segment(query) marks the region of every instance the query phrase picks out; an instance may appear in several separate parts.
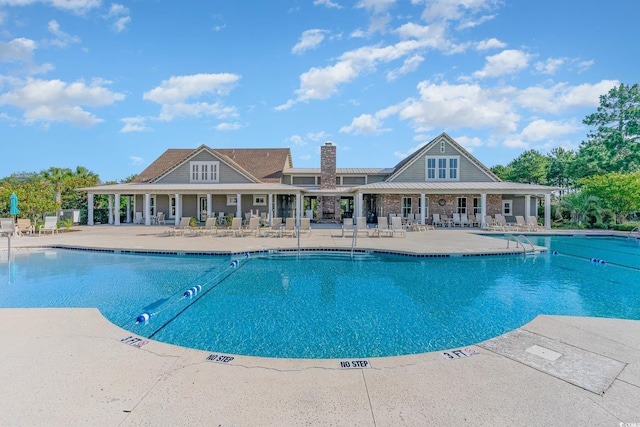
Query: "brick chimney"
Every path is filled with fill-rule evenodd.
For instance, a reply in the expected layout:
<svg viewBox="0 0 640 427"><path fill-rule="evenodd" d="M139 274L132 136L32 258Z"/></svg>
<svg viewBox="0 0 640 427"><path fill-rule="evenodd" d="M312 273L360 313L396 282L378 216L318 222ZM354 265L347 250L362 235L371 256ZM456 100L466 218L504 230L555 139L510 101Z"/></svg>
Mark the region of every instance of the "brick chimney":
<svg viewBox="0 0 640 427"><path fill-rule="evenodd" d="M320 189L336 189L336 146L331 142L325 142L324 146L321 147L321 182Z"/></svg>

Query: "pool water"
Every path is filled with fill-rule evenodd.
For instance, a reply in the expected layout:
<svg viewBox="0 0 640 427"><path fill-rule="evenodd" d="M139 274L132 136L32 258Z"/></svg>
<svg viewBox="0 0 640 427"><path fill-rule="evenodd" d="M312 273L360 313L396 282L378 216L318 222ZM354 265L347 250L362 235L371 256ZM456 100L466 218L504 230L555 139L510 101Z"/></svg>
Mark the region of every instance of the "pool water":
<svg viewBox="0 0 640 427"><path fill-rule="evenodd" d="M242 257L137 255L63 250L16 252L11 262L0 262L0 307L97 307L110 321L138 335L178 345L225 353L275 357L310 358L336 358L390 356L440 350L472 344L501 334L525 324L539 314L610 317L640 320L640 247L637 242L618 239L529 236L534 244L549 247L551 251L534 256L513 256L416 258L396 255L315 253ZM193 298L184 297L184 292L198 284L202 288ZM148 322L136 323L136 318L143 313L151 315ZM236 268L230 266L232 260L239 260ZM593 257L607 262L594 264Z"/></svg>

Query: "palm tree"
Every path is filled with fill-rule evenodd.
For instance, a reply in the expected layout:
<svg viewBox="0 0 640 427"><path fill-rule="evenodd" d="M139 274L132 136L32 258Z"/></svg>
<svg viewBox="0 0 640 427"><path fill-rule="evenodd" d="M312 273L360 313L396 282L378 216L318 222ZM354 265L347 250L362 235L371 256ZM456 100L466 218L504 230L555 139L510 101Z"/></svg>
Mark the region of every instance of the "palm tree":
<svg viewBox="0 0 640 427"><path fill-rule="evenodd" d="M64 188L64 184L70 179L73 178L73 173L70 168L66 168L50 167L49 169L41 172L43 179L51 183L54 187L55 195L55 199L56 203L61 204L61 195Z"/></svg>

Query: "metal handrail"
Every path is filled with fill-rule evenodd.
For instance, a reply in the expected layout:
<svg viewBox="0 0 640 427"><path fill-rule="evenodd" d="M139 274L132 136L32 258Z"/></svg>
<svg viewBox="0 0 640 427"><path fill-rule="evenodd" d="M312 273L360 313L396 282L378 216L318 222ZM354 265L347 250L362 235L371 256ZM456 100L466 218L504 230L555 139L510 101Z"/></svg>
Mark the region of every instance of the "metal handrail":
<svg viewBox="0 0 640 427"><path fill-rule="evenodd" d="M640 239L640 227L635 227L631 230L630 230L627 236L627 238L632 238L633 236L634 238L633 233L637 234L635 236L636 239Z"/></svg>
<svg viewBox="0 0 640 427"><path fill-rule="evenodd" d="M510 235L507 241L507 248L511 247L510 246L510 241L513 239L516 243L516 247L521 246L523 250L523 254L527 254L527 248L525 247L525 243L531 246L531 250L530 253L535 253L536 251L535 247L525 235L521 235L513 236L515 235Z"/></svg>

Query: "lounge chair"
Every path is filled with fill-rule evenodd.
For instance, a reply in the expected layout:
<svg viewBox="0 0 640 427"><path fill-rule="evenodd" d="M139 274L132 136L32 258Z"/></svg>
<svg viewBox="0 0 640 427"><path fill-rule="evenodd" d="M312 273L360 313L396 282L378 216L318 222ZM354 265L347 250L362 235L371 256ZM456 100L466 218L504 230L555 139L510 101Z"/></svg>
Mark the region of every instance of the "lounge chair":
<svg viewBox="0 0 640 427"><path fill-rule="evenodd" d="M519 231L532 231L530 226L526 222L524 218L524 216L521 216L517 215L519 216L515 216L516 220L515 228Z"/></svg>
<svg viewBox="0 0 640 427"><path fill-rule="evenodd" d="M466 213L462 213L461 215L460 213L460 219L461 225L462 227L467 226L471 227L471 224L468 217Z"/></svg>
<svg viewBox="0 0 640 427"><path fill-rule="evenodd" d="M165 216L164 212L158 212L156 218L156 222L159 226L159 224L165 225Z"/></svg>
<svg viewBox="0 0 640 427"><path fill-rule="evenodd" d="M285 226L281 231L282 236L286 236L288 235L292 237L296 237L297 235L297 231L295 225L295 218L286 218L285 225Z"/></svg>
<svg viewBox="0 0 640 427"><path fill-rule="evenodd" d="M18 235L31 234L34 232L34 228L32 224L30 219L26 218L19 218L21 219L17 219L16 231Z"/></svg>
<svg viewBox="0 0 640 427"><path fill-rule="evenodd" d="M470 227L479 227L481 226L481 222L478 218L477 220L474 214L469 214L468 217Z"/></svg>
<svg viewBox="0 0 640 427"><path fill-rule="evenodd" d="M260 236L259 235L260 229L260 218L256 217L250 217L249 220L248 226L246 227L245 231L252 234L256 237Z"/></svg>
<svg viewBox="0 0 640 427"><path fill-rule="evenodd" d="M39 228L39 234L40 236L44 230L45 234L46 232L50 232L53 234L52 235L58 232L57 217L58 216L47 216L46 215L44 224Z"/></svg>
<svg viewBox="0 0 640 427"><path fill-rule="evenodd" d="M461 221L460 214L456 213L455 212L452 216L453 226L461 226L462 228L462 223Z"/></svg>
<svg viewBox="0 0 640 427"><path fill-rule="evenodd" d="M9 233L7 234L11 236L11 235L15 237L17 235L18 231L16 228L13 218L0 218L0 230L4 233Z"/></svg>
<svg viewBox="0 0 640 427"><path fill-rule="evenodd" d="M404 238L406 235L406 233L404 228L403 227L402 222L402 218L400 217L392 217L391 225L392 235L394 235L397 233L401 234Z"/></svg>
<svg viewBox="0 0 640 427"><path fill-rule="evenodd" d="M389 228L388 223L387 217L377 216L377 225L375 228L369 229L369 236L380 237L384 237L385 235L391 237L393 233L391 229Z"/></svg>
<svg viewBox="0 0 640 427"><path fill-rule="evenodd" d="M143 214L142 212L135 212L134 215L134 224L142 224L144 223Z"/></svg>
<svg viewBox="0 0 640 427"><path fill-rule="evenodd" d="M440 216L440 214L432 214L432 224L434 227L434 228L440 225L441 227L445 225L444 224L441 219Z"/></svg>
<svg viewBox="0 0 640 427"><path fill-rule="evenodd" d="M366 218L367 217L357 217L356 224L356 228L355 232L358 234L364 234L368 236L369 235L367 227Z"/></svg>
<svg viewBox="0 0 640 427"><path fill-rule="evenodd" d="M342 232L342 237L345 237L346 232L347 233L352 233L355 231L354 228L353 218L345 218L343 219Z"/></svg>
<svg viewBox="0 0 640 427"><path fill-rule="evenodd" d="M272 218L272 223L271 227L265 229L264 232L264 236L270 236L279 237L283 234L281 234L282 222L282 218L280 217L274 217L276 218Z"/></svg>
<svg viewBox="0 0 640 427"><path fill-rule="evenodd" d="M485 215L485 226L484 228L488 230L492 230L490 229L495 225L495 221L493 217L490 215Z"/></svg>
<svg viewBox="0 0 640 427"><path fill-rule="evenodd" d="M202 230L204 235L210 234L209 235L217 234L217 217L208 217Z"/></svg>
<svg viewBox="0 0 640 427"><path fill-rule="evenodd" d="M538 222L538 220L536 216L529 216L529 226L531 227L532 231L540 231L544 230L544 226L542 223Z"/></svg>
<svg viewBox="0 0 640 427"><path fill-rule="evenodd" d="M191 229L189 225L190 223L190 217L182 217L180 221L179 225L170 228L169 233L173 234L173 236L177 236L180 235L184 236L186 232L187 232L191 233Z"/></svg>
<svg viewBox="0 0 640 427"><path fill-rule="evenodd" d="M307 232L309 237L310 237L311 233L310 218L306 217L300 219L300 225L299 229L300 233Z"/></svg>
<svg viewBox="0 0 640 427"><path fill-rule="evenodd" d="M244 230L242 227L242 217L234 217L232 221L232 223L228 230L231 232L233 236L239 237L243 237L244 235Z"/></svg>

